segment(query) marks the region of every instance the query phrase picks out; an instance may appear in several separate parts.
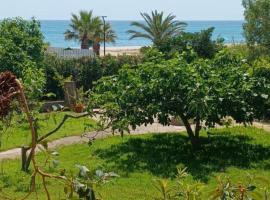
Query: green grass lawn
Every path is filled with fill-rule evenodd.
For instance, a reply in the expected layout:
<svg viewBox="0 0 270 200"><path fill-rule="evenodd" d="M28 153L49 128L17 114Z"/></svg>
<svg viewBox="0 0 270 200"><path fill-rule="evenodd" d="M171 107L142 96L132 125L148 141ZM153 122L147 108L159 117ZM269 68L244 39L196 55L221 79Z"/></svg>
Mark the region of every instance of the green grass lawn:
<svg viewBox="0 0 270 200"><path fill-rule="evenodd" d="M13 148L18 147L29 144L31 140L31 133L29 128L29 124L24 120L19 119L18 121L13 120L12 124L5 133L1 134L1 142L0 151L2 151ZM79 119L68 119L59 131L58 131L46 139L49 141L68 136L75 135L79 135L84 133L84 128L88 125L94 125L95 121L86 117ZM39 114L38 118L40 119L38 122L38 132L40 136L45 134L53 130L57 127L59 123L67 112L58 112L51 114ZM91 131L90 127L87 131ZM74 116L77 113L73 113Z"/></svg>
<svg viewBox="0 0 270 200"><path fill-rule="evenodd" d="M250 127L246 128L242 127L229 128L216 130L212 130L210 138L203 132L202 139L203 146L202 150L194 153L192 152L185 133L156 134L135 136L126 136L123 138L117 136L94 141L92 147L85 144L75 145L58 149L59 155L57 158L60 162L59 166L51 171L57 174L62 168L75 174L79 172L75 166L76 164L85 165L91 170L102 169L105 171L113 171L121 176L115 179L98 189L104 200L152 200L159 194L153 185L154 179L167 178L174 184L177 167L187 167L190 176L187 180L191 182L196 180L208 184L203 190L205 195L201 198L207 200L209 192L215 189L216 181L216 177L223 174L231 176L234 181L243 181L247 173L270 178L270 134L262 130ZM0 174L0 184L7 193L17 196L24 195L29 183L29 175L24 173L20 172L20 161L6 161L1 163ZM63 186L60 184L52 181L48 181L49 189L54 200L60 199L64 199ZM41 197L38 199L46 199L38 181L38 193ZM38 154L38 160L43 160L42 154ZM31 199L35 199L33 195Z"/></svg>

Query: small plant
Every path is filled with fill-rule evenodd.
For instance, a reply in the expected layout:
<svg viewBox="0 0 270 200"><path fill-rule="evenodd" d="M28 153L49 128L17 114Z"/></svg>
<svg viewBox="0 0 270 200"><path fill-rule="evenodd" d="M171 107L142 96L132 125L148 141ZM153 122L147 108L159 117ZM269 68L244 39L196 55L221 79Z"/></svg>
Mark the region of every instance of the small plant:
<svg viewBox="0 0 270 200"><path fill-rule="evenodd" d="M186 178L190 175L186 172L187 168L182 169L178 168L177 170L176 183L174 186L170 185L168 180L157 180L156 183L158 184L154 185L159 192L159 197L153 198L156 200L200 200L202 195L202 191L201 191L204 185L203 184L198 182L192 183L191 184L187 182Z"/></svg>
<svg viewBox="0 0 270 200"><path fill-rule="evenodd" d="M158 192L159 196L158 194L159 197L155 197L154 200L170 200L174 199L173 196L173 192L172 188L169 184L169 181L164 179L162 180L155 180L156 184L155 182L155 187L159 193Z"/></svg>
<svg viewBox="0 0 270 200"><path fill-rule="evenodd" d="M268 200L269 198L269 191L266 186L261 186L264 185L270 186L270 182L268 180L261 177L251 176L252 175L247 175L246 179L245 177L245 182L237 181L239 182L235 183L228 177L220 176L217 179L218 184L216 189L212 192L210 196L212 200L244 200L261 199Z"/></svg>

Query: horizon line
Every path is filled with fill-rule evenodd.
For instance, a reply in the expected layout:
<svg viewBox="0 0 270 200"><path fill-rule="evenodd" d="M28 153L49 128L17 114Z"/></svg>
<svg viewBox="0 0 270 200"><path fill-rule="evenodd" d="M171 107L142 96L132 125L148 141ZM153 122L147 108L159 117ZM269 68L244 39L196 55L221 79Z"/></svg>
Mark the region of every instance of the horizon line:
<svg viewBox="0 0 270 200"><path fill-rule="evenodd" d="M183 21L245 21L245 19L178 19L176 20ZM70 21L70 19L45 19L47 18L41 19L34 17L36 20L41 21ZM142 19L109 19L109 17L107 21L145 21ZM4 17L0 18L0 20L11 18L21 17L22 16L15 16L17 17L13 16L15 17ZM23 19L29 20L32 18L26 18L22 17Z"/></svg>

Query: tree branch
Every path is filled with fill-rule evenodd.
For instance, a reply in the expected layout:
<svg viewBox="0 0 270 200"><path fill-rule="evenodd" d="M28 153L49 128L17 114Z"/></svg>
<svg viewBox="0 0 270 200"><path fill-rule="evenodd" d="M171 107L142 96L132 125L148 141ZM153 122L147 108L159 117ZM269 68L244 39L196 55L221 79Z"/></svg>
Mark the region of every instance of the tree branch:
<svg viewBox="0 0 270 200"><path fill-rule="evenodd" d="M88 116L92 115L91 114L87 112L88 113L85 113L81 115L76 116L67 114L65 114L60 124L53 130L41 137L37 140L37 143L39 143L48 137L56 132L64 125L65 121L69 119L69 118L76 119L82 118Z"/></svg>

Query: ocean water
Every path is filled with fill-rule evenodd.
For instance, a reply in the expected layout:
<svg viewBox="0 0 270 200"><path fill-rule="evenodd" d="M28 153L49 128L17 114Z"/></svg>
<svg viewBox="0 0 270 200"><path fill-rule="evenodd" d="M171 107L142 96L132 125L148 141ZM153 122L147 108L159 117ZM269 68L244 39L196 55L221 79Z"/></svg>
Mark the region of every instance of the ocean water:
<svg viewBox="0 0 270 200"><path fill-rule="evenodd" d="M224 38L226 43L239 43L244 42L243 31L242 25L244 21L186 21L187 24L186 31L193 32L197 32L203 29L206 29L210 27L215 27L215 30L213 36L214 39L220 37ZM75 41L65 41L64 37L64 33L69 27L69 21L59 20L47 20L45 21L41 21L41 29L44 35L46 41L49 42L50 46L55 47L78 47L81 45ZM117 35L117 41L113 44L108 43L107 46L143 46L150 45L151 41L141 38L129 40L130 35L125 32L131 28L130 21L110 21L111 24Z"/></svg>

